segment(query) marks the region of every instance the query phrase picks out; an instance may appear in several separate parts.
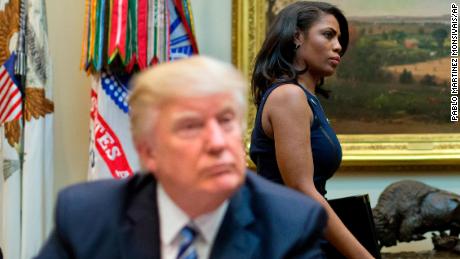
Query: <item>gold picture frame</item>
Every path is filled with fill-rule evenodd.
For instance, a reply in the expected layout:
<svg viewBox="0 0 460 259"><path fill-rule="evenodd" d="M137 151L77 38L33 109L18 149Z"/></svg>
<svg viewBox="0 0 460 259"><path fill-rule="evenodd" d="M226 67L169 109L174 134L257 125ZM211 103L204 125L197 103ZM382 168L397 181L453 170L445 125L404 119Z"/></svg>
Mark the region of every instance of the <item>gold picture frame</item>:
<svg viewBox="0 0 460 259"><path fill-rule="evenodd" d="M404 166L412 168L424 167L432 170L450 168L456 170L460 170L460 132L451 134L380 134L338 135L343 148L343 157L342 168L356 168L395 167ZM253 62L265 36L266 16L268 5L267 0L233 0L232 5L232 61L249 79L252 70ZM249 99L250 107L248 115L248 129L246 133L245 140L248 148L255 114L255 108ZM254 165L248 159L250 166Z"/></svg>

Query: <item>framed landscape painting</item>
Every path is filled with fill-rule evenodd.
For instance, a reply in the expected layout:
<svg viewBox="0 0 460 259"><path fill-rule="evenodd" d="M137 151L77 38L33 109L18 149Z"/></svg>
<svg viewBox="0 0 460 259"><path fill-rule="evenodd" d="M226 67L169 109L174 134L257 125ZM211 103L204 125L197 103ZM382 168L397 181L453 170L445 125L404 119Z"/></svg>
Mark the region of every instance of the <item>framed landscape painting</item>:
<svg viewBox="0 0 460 259"><path fill-rule="evenodd" d="M332 126L338 134L341 141L344 154L343 166L397 166L401 165L444 166L460 168L460 123L450 121L450 10L451 2L445 0L435 1L423 0L389 1L367 0L325 0L337 6L343 11L349 22L350 41L348 49L335 75L326 79L324 87L332 91L331 97L321 101ZM267 28L278 12L285 6L296 1L290 0L233 0L233 62L249 78L255 56L264 38ZM249 114L248 137L251 129L255 111L253 106Z"/></svg>

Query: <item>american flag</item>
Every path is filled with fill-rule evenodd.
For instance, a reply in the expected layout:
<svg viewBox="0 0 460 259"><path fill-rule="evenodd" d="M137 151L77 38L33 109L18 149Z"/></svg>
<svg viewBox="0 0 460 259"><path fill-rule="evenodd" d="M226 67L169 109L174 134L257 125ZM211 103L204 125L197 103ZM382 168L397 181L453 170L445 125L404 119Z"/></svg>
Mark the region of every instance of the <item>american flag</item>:
<svg viewBox="0 0 460 259"><path fill-rule="evenodd" d="M13 53L8 59L0 68L0 124L10 121L18 119L21 117L22 110L21 99L21 95L20 91L18 87L18 82L14 75L14 63L16 55Z"/></svg>

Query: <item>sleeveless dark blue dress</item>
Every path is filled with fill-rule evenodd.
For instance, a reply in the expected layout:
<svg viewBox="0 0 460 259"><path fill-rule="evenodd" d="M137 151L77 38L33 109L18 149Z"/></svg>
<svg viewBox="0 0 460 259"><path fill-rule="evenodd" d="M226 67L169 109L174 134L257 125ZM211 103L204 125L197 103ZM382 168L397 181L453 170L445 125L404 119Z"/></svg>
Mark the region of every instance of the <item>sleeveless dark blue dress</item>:
<svg viewBox="0 0 460 259"><path fill-rule="evenodd" d="M310 129L312 153L314 166L314 184L319 193L324 196L326 193L326 181L333 175L340 165L342 157L342 152L340 144L335 133L331 127L327 119L319 101L316 96L297 83L293 82L301 88L304 92L314 116L313 122ZM262 176L270 180L284 185L277 163L276 157L274 140L270 139L264 132L262 126L262 112L266 101L268 97L275 88L287 83L285 82L272 85L264 94L258 109L251 138L250 153L250 157L257 167L257 173Z"/></svg>

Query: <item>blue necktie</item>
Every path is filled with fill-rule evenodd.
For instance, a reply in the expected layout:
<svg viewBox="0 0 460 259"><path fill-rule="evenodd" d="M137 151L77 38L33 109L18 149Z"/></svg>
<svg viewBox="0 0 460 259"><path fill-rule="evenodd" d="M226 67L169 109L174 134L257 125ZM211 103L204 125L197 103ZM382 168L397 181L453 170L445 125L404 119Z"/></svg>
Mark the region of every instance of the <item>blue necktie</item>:
<svg viewBox="0 0 460 259"><path fill-rule="evenodd" d="M181 231L180 234L182 239L181 240L177 257L177 259L197 259L198 257L196 249L193 245L193 241L194 241L197 235L197 233L193 228L189 226L185 226Z"/></svg>

